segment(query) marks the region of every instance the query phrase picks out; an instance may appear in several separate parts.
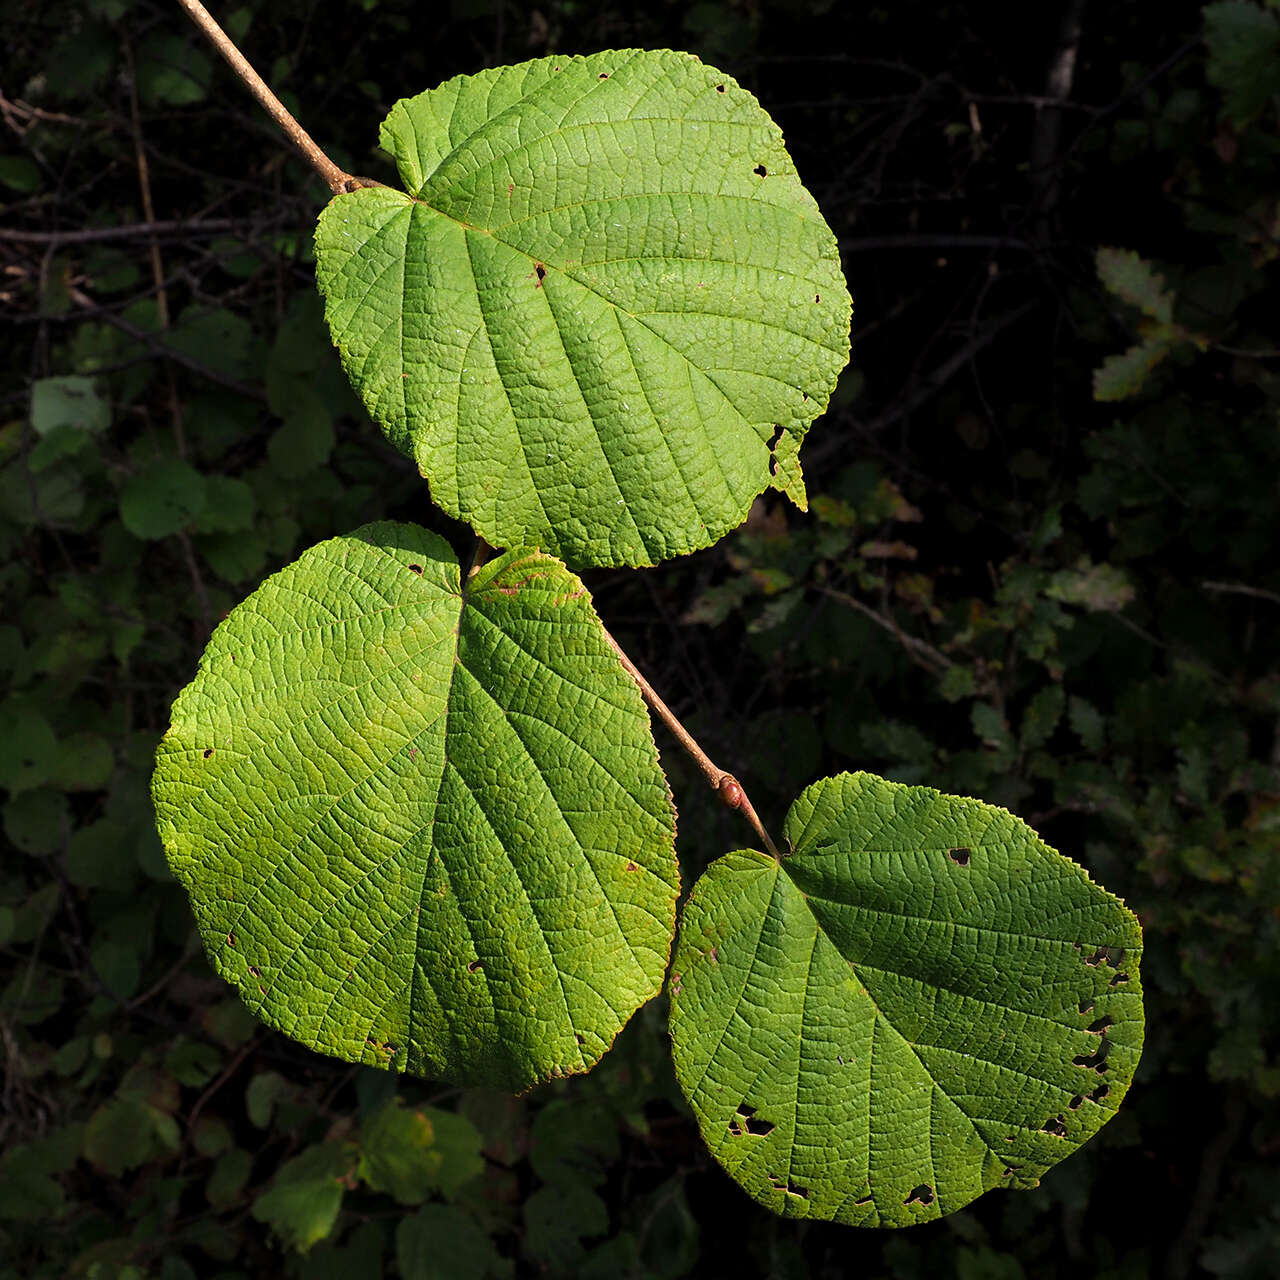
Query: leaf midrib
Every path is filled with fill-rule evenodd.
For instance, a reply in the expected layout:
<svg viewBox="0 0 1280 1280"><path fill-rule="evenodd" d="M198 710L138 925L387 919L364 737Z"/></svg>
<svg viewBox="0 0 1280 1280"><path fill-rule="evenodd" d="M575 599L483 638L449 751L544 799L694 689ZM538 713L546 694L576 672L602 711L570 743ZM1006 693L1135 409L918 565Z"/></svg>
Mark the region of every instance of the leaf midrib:
<svg viewBox="0 0 1280 1280"><path fill-rule="evenodd" d="M934 1093L940 1093L951 1107L962 1117L983 1147L992 1155L1002 1159L1001 1154L991 1147L973 1119L947 1091L937 1079L928 1065L921 1057L916 1044L897 1028L893 1020L883 1009L865 980L858 962L850 958L826 930L811 906L809 896L787 872L785 860L774 863L778 874L786 872L787 880L800 896L816 932L827 938L839 955L846 960L857 977L877 1019L907 1047L930 1083L930 1108ZM930 1121L930 1163L933 1164L933 1141ZM932 1185L937 1196L936 1180ZM1002 1010L1003 1006L991 1005ZM1065 1091L1071 1097L1070 1091Z"/></svg>

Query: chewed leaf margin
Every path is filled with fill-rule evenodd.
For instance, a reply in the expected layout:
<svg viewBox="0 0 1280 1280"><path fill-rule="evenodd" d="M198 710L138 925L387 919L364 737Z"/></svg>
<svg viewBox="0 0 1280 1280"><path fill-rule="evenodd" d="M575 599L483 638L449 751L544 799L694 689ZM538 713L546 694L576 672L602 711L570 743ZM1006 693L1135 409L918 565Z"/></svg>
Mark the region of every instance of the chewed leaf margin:
<svg viewBox="0 0 1280 1280"><path fill-rule="evenodd" d="M784 831L792 853L780 860L743 850L720 858L699 879L683 912L670 986L672 1048L678 1077L713 1155L754 1198L784 1216L821 1218L861 1226L905 1226L949 1214L994 1187L1026 1187L1098 1131L1115 1112L1131 1083L1142 1047L1141 930L1129 909L1004 809L858 773L814 783L794 803Z"/></svg>

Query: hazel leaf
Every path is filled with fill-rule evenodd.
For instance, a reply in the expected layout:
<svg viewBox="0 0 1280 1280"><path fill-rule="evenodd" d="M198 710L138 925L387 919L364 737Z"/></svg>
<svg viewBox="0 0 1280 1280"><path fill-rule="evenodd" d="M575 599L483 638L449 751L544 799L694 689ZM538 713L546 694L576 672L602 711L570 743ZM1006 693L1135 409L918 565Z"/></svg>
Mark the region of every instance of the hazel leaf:
<svg viewBox="0 0 1280 1280"><path fill-rule="evenodd" d="M641 696L610 648L583 585L557 561L538 552L508 552L462 582L458 563L444 540L412 525L376 524L320 544L259 587L215 630L194 682L178 697L152 783L158 824L170 865L188 891L211 962L261 1019L320 1052L430 1077L521 1090L540 1080L590 1069L637 1007L659 991L673 933L678 874L674 853L674 815Z"/></svg>
<svg viewBox="0 0 1280 1280"><path fill-rule="evenodd" d="M785 488L800 494L794 447L826 404L849 354L850 305L834 237L799 179L778 129L751 94L693 56L669 51L623 50L582 57L551 57L462 77L395 105L382 127L382 146L396 158L403 190L370 186L337 196L321 214L316 235L317 273L332 334L350 378L389 440L416 459L437 503L498 546L537 545L577 565L646 565L709 545L743 520L754 498L774 481L774 433L791 436Z"/></svg>
<svg viewBox="0 0 1280 1280"><path fill-rule="evenodd" d="M685 909L672 975L670 1020L676 1073L712 1153L754 1198L783 1216L828 1219L859 1226L902 1227L951 1213L996 1186L1026 1188L1097 1132L1116 1111L1133 1077L1143 1041L1139 924L1126 907L1004 809L862 774L846 774L811 785L792 806L784 831L791 853L779 862L758 852L736 851L714 862L697 884Z"/></svg>

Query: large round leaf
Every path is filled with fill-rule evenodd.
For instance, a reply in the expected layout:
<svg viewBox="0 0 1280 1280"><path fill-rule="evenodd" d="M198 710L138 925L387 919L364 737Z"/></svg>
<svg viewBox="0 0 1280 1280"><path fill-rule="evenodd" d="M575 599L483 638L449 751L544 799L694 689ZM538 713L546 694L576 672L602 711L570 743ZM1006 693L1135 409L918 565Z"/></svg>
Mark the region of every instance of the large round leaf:
<svg viewBox="0 0 1280 1280"><path fill-rule="evenodd" d="M724 74L683 53L631 51L539 60L456 79L395 106L382 127L382 145L395 156L405 190L367 187L336 197L322 213L316 237L317 272L332 333L352 382L392 441L416 458L437 502L499 546L538 545L578 564L648 564L711 544L743 519L754 497L775 479L774 443L787 442L787 491L800 494L794 444L825 405L848 355L850 307L834 238L799 180L776 127L752 96Z"/></svg>
<svg viewBox="0 0 1280 1280"><path fill-rule="evenodd" d="M172 868L189 891L209 957L265 1022L328 1054L436 1077L521 1089L543 1078L588 1069L636 1008L659 990L672 936L678 875L673 852L673 812L640 695L610 650L581 582L541 553L507 553L462 583L456 560L443 540L415 526L381 524L320 544L262 585L215 632L193 683L179 696L159 752L153 787L159 826Z"/></svg>
<svg viewBox="0 0 1280 1280"><path fill-rule="evenodd" d="M902 1226L942 1216L996 1186L1032 1187L1044 1171L1077 1148L1114 1114L1133 1076L1142 1044L1141 931L1132 913L1008 812L985 804L856 773L816 782L793 805L784 831L793 852L780 862L755 852L735 852L715 862L697 884L684 913L671 987L671 1023L676 1071L712 1152L752 1196L780 1213L871 1226Z"/></svg>

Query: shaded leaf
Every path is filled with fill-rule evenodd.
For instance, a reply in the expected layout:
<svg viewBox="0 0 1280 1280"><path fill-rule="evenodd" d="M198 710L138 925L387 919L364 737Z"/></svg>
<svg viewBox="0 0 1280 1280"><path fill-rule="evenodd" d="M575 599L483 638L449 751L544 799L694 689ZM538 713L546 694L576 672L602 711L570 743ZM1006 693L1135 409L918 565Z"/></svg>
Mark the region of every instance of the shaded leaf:
<svg viewBox="0 0 1280 1280"><path fill-rule="evenodd" d="M3 828L5 834L15 847L32 856L43 857L58 851L67 841L70 831L70 813L65 794L43 787L13 795L5 804L3 810Z"/></svg>
<svg viewBox="0 0 1280 1280"><path fill-rule="evenodd" d="M309 1149L281 1165L269 1188L257 1197L252 1207L252 1217L270 1227L286 1246L303 1253L330 1234L337 1220L346 1184L354 1162L354 1155L344 1143L330 1142Z"/></svg>
<svg viewBox="0 0 1280 1280"><path fill-rule="evenodd" d="M532 1193L524 1203L525 1251L553 1276L575 1275L585 1252L584 1240L604 1235L609 1226L609 1215L603 1200L589 1188L577 1183L558 1187L542 1187Z"/></svg>
<svg viewBox="0 0 1280 1280"><path fill-rule="evenodd" d="M1168 354L1173 346L1164 336L1151 336L1121 353L1108 355L1093 375L1093 398L1100 402L1113 402L1133 397L1140 392L1149 374Z"/></svg>
<svg viewBox="0 0 1280 1280"><path fill-rule="evenodd" d="M135 537L146 540L163 538L181 530L202 513L206 499L205 479L195 468L177 458L162 458L151 463L126 481L120 495L120 516L125 528Z"/></svg>
<svg viewBox="0 0 1280 1280"><path fill-rule="evenodd" d="M110 403L101 393L94 378L75 375L43 378L33 382L31 394L31 425L36 434L43 437L60 427L70 427L86 434L96 434L107 429L111 421Z"/></svg>
<svg viewBox="0 0 1280 1280"><path fill-rule="evenodd" d="M1223 92L1225 114L1236 125L1243 125L1260 113L1276 93L1280 93L1280 22L1275 14L1248 0L1225 0L1203 8L1205 39L1208 54L1205 72L1207 80Z"/></svg>
<svg viewBox="0 0 1280 1280"><path fill-rule="evenodd" d="M1061 570L1054 573L1045 589L1045 595L1062 602L1081 606L1092 612L1119 612L1134 600L1134 588L1123 570L1113 565L1092 563L1084 557L1074 568Z"/></svg>
<svg viewBox="0 0 1280 1280"><path fill-rule="evenodd" d="M493 1244L472 1217L457 1207L430 1203L411 1216L402 1219L396 1229L396 1257L402 1280L481 1280L497 1269L500 1261Z"/></svg>
<svg viewBox="0 0 1280 1280"><path fill-rule="evenodd" d="M120 1178L124 1172L142 1165L159 1155L176 1149L178 1137L172 1118L140 1098L128 1096L110 1099L97 1108L91 1116L84 1130L84 1156L94 1166L114 1178Z"/></svg>
<svg viewBox="0 0 1280 1280"><path fill-rule="evenodd" d="M1097 271L1104 286L1123 301L1139 309L1147 316L1163 325L1171 325L1173 321L1173 294L1166 288L1164 279L1154 270L1150 264L1133 251L1107 247L1096 250L1095 260Z"/></svg>
<svg viewBox="0 0 1280 1280"><path fill-rule="evenodd" d="M9 702L2 709L6 732L0 735L0 787L6 787L13 793L29 790L49 780L56 765L57 740L45 716L33 708L19 707Z"/></svg>
<svg viewBox="0 0 1280 1280"><path fill-rule="evenodd" d="M405 1108L396 1100L390 1100L365 1120L361 1127L359 1175L372 1189L390 1194L401 1204L420 1204L434 1191L450 1196L483 1172L480 1132L464 1117L432 1107Z"/></svg>

